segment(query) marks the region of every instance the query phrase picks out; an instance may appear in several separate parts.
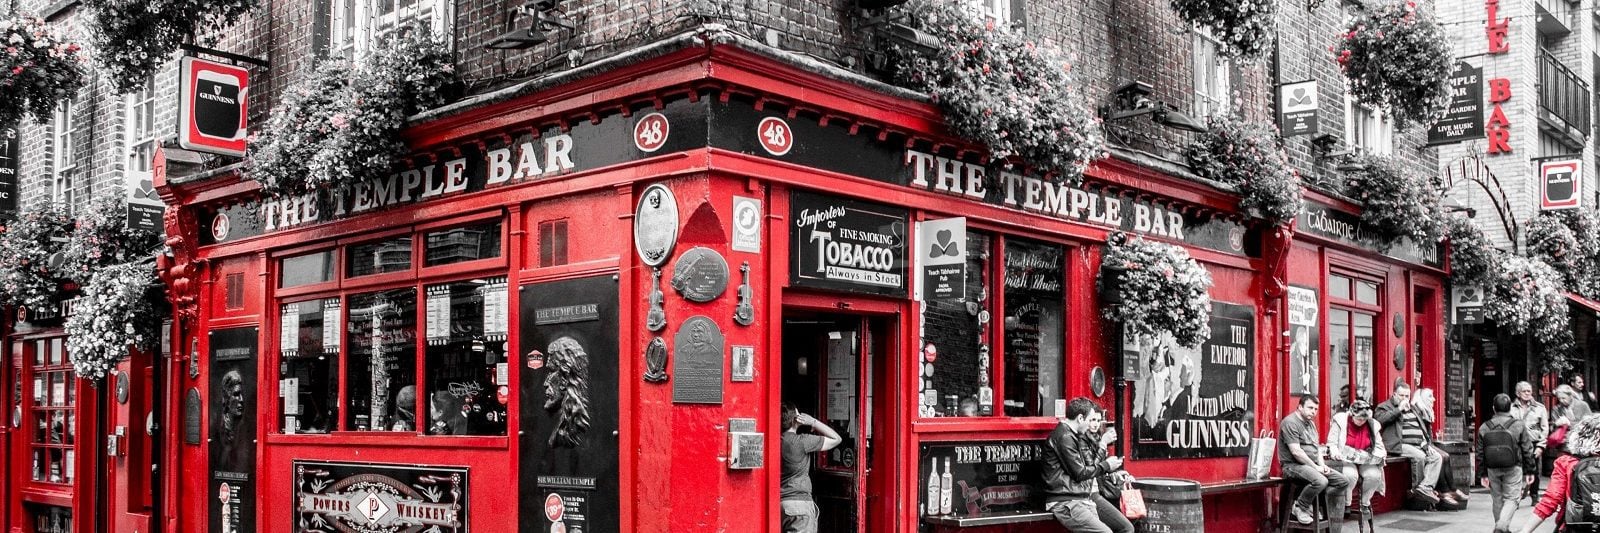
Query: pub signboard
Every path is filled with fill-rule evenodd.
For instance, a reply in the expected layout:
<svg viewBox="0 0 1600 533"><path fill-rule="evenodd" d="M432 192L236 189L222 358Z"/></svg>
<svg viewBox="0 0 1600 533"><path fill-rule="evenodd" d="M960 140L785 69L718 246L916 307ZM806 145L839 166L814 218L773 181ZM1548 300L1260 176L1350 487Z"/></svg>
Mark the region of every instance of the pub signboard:
<svg viewBox="0 0 1600 533"><path fill-rule="evenodd" d="M1252 306L1214 302L1210 319L1211 336L1196 349L1178 344L1167 334L1159 338L1130 336L1124 340L1124 352L1134 352L1138 358L1139 377L1134 383L1134 458L1192 458L1245 456L1250 443L1255 407L1254 361L1255 347L1255 310Z"/></svg>
<svg viewBox="0 0 1600 533"><path fill-rule="evenodd" d="M794 286L895 296L903 296L906 290L906 250L908 211L904 209L820 194L797 191L791 195L791 282Z"/></svg>
<svg viewBox="0 0 1600 533"><path fill-rule="evenodd" d="M180 62L180 100L178 142L182 148L202 152L239 157L244 156L247 132L247 106L249 82L249 71L241 67L206 60L186 55Z"/></svg>
<svg viewBox="0 0 1600 533"><path fill-rule="evenodd" d="M1449 80L1451 95L1451 99L1445 115L1433 124L1428 131L1428 145L1451 144L1485 137L1485 125L1483 111L1483 83L1482 70L1463 61L1458 63Z"/></svg>
<svg viewBox="0 0 1600 533"><path fill-rule="evenodd" d="M293 531L297 533L464 533L468 531L468 469L464 467L446 467L345 463L295 460L294 464L295 488L293 512L295 516Z"/></svg>

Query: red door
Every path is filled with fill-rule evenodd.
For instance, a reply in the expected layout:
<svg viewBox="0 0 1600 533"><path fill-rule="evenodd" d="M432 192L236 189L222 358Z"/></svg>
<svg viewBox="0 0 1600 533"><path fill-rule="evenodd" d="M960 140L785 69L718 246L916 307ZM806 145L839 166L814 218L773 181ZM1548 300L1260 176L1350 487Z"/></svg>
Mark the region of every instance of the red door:
<svg viewBox="0 0 1600 533"><path fill-rule="evenodd" d="M13 397L20 400L12 408L12 426L7 449L10 491L7 495L7 523L10 531L33 533L86 533L95 530L96 474L96 413L93 389L75 376L65 350L65 336L58 335L29 337L12 341L13 362L9 369L13 380Z"/></svg>

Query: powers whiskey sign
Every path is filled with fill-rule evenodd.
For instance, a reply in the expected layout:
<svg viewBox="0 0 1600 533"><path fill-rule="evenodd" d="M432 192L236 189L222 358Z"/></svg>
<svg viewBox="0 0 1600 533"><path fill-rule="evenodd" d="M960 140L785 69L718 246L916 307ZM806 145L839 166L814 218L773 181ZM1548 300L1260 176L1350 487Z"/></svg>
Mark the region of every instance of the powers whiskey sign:
<svg viewBox="0 0 1600 533"><path fill-rule="evenodd" d="M464 533L468 532L467 469L455 467L416 467L389 465L296 461L294 465L295 477L295 532L327 533Z"/></svg>

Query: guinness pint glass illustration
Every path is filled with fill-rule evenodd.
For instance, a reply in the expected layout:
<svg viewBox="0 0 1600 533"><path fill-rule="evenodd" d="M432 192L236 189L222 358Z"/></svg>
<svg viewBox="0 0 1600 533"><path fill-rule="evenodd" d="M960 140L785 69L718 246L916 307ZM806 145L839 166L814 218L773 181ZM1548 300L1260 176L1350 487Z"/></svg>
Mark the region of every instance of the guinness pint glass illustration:
<svg viewBox="0 0 1600 533"><path fill-rule="evenodd" d="M241 138L244 133L240 119L241 107L239 103L241 82L237 76L225 73L207 70L196 73L194 124L197 130L204 135L221 139L234 140Z"/></svg>
<svg viewBox="0 0 1600 533"><path fill-rule="evenodd" d="M1577 160L1567 160L1543 161L1540 166L1543 184L1542 210L1578 208L1581 192L1579 179L1582 174Z"/></svg>

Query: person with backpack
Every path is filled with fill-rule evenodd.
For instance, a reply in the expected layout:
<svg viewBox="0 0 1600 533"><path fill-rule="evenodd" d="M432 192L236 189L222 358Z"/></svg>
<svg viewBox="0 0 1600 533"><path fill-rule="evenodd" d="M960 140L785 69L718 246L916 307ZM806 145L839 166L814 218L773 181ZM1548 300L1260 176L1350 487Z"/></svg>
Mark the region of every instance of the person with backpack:
<svg viewBox="0 0 1600 533"><path fill-rule="evenodd" d="M1595 497L1600 494L1600 415L1591 415L1573 423L1566 438L1566 452L1556 459L1549 484L1533 510L1534 518L1523 525L1520 533L1532 533L1550 517L1564 511L1557 519L1556 532L1591 533L1600 530L1596 525L1600 520L1600 498Z"/></svg>
<svg viewBox="0 0 1600 533"><path fill-rule="evenodd" d="M1480 459L1477 469L1478 478L1490 489L1493 515L1495 519L1494 533L1509 533L1511 521L1519 504L1526 477L1524 472L1534 472L1537 466L1534 442L1522 421L1511 415L1512 399L1504 393L1495 396L1493 400L1494 416L1480 426L1476 443L1476 454Z"/></svg>

